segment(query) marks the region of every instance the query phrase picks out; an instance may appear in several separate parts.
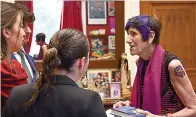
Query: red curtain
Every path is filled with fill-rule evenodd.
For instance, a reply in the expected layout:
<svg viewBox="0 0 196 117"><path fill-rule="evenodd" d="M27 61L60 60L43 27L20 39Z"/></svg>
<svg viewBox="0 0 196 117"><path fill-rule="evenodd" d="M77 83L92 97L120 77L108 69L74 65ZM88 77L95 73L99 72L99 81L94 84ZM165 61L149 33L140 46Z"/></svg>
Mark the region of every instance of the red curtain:
<svg viewBox="0 0 196 117"><path fill-rule="evenodd" d="M60 29L69 28L74 28L83 32L82 23L81 7L81 1L64 1L63 3L63 7L61 17Z"/></svg>
<svg viewBox="0 0 196 117"><path fill-rule="evenodd" d="M29 53L31 46L32 40L33 28L33 24L29 24L29 26L32 32L30 37L29 41L26 46L26 53ZM26 4L25 2L27 9L28 7L30 11L33 12L33 1L26 1Z"/></svg>

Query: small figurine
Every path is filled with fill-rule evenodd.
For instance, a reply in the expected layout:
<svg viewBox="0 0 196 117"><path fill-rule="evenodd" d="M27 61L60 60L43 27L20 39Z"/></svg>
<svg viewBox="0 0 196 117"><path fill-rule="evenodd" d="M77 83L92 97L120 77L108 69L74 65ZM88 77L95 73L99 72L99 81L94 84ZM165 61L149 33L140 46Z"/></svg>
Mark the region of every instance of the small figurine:
<svg viewBox="0 0 196 117"><path fill-rule="evenodd" d="M128 76L129 75L128 70L128 65L127 54L126 53L122 53L121 56L119 67L119 69L121 77L122 91L123 97L125 97L129 96L129 92L130 93L128 89L127 90L127 85L130 80Z"/></svg>
<svg viewBox="0 0 196 117"><path fill-rule="evenodd" d="M123 65L125 70L128 71L128 65L127 54L126 53L122 53L121 56L119 67L119 71L121 68L123 63Z"/></svg>

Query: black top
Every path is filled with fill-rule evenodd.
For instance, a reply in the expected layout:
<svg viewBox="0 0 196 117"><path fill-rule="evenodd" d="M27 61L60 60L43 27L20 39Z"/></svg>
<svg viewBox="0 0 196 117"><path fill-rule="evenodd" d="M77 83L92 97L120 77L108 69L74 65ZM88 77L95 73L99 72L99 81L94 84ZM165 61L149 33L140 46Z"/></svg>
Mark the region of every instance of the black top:
<svg viewBox="0 0 196 117"><path fill-rule="evenodd" d="M100 97L98 93L80 88L77 85L74 81L69 78L65 76L57 75L53 76L54 82L53 89L52 87L47 91L40 92L40 93L33 105L26 111L25 112L24 105L30 98L32 94L33 90L34 84L28 84L19 86L14 88L11 93L9 97L6 105L3 111L2 116L3 117L106 117L106 114Z"/></svg>
<svg viewBox="0 0 196 117"><path fill-rule="evenodd" d="M162 62L161 73L161 80L160 85L161 85L160 89L161 93L161 114L174 113L178 111L183 109L184 107L183 103L182 102L176 93L174 89L172 84L171 84L169 72L168 68L169 64L172 60L178 60L182 61L177 56L172 53L168 51L165 51L164 53L164 57ZM144 63L143 68L142 67L141 79L140 81L141 85L140 89L141 93L140 98L141 104L139 108L142 108L143 99L144 87L144 81L145 77L144 77L146 72L149 61L144 61L143 59Z"/></svg>
<svg viewBox="0 0 196 117"><path fill-rule="evenodd" d="M140 80L141 86L141 90L140 101L141 101L140 105L141 103L140 107L141 109L143 104L143 100L144 86L144 77L146 73L147 67L149 63L150 60L143 60L144 63L141 74L141 82Z"/></svg>
<svg viewBox="0 0 196 117"><path fill-rule="evenodd" d="M163 63L162 61L161 80L161 113L164 114L170 113L174 113L183 109L184 107L184 105L174 89L174 88L171 82L170 74L168 68L169 65L172 60L177 60L181 61L179 57L178 57L173 53L169 51L165 51L164 56Z"/></svg>

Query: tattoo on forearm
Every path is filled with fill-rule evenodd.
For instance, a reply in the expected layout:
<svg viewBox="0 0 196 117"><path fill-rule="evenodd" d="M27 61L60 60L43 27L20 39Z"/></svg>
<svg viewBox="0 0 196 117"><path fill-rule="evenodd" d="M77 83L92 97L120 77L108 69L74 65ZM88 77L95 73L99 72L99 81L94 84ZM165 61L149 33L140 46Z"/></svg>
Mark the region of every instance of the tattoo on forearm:
<svg viewBox="0 0 196 117"><path fill-rule="evenodd" d="M178 66L174 68L174 73L175 75L181 77L182 79L185 75L185 72L182 67L183 66L179 65Z"/></svg>

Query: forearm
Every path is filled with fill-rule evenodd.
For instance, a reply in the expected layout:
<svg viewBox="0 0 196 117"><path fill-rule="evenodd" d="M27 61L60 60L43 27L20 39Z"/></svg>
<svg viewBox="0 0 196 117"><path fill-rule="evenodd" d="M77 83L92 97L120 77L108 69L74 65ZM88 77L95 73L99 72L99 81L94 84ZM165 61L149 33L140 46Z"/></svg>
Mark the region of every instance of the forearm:
<svg viewBox="0 0 196 117"><path fill-rule="evenodd" d="M185 107L185 108L173 114L174 117L196 117L196 95L193 89L192 85L186 72L182 64L179 60L172 60L169 65L168 68L170 75L170 80L173 86L176 93L183 103Z"/></svg>
<svg viewBox="0 0 196 117"><path fill-rule="evenodd" d="M173 116L174 117L195 117L196 115L196 110L193 108L187 108L187 107L177 112L172 114Z"/></svg>

